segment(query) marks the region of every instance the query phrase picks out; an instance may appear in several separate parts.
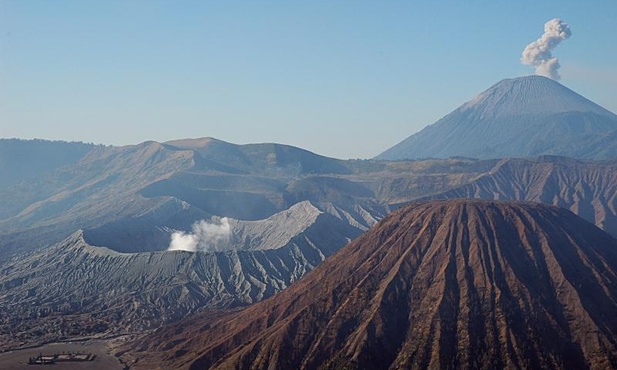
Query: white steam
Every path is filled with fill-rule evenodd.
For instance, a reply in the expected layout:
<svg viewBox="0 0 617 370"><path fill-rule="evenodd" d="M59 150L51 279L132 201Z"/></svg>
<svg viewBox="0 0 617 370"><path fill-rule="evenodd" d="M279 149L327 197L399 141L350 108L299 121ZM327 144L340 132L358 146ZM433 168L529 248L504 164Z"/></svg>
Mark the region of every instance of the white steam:
<svg viewBox="0 0 617 370"><path fill-rule="evenodd" d="M192 232L188 233L181 231L172 232L170 245L167 250L172 251L181 250L194 252L201 251L216 251L221 244L229 240L231 233L231 228L228 220L225 216L218 221L210 222L203 220L196 222L192 225Z"/></svg>
<svg viewBox="0 0 617 370"><path fill-rule="evenodd" d="M545 23L544 28L544 34L537 40L527 45L522 54L521 63L528 65L533 65L536 69L536 74L548 77L554 80L559 80L560 76L558 72L560 65L557 58L552 56L551 51L562 41L570 37L571 33L570 26L560 19L555 18Z"/></svg>

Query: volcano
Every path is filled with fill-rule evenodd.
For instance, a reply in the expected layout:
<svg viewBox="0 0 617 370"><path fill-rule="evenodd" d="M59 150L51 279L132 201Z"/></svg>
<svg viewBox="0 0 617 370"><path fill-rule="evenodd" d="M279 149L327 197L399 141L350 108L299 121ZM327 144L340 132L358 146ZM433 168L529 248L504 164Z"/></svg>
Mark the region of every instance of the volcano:
<svg viewBox="0 0 617 370"><path fill-rule="evenodd" d="M137 368L292 369L461 369L582 368L605 369L617 367L617 240L569 211L556 207L537 204L475 200L447 200L417 203L393 212L368 232L345 247L291 287L269 299L239 311L218 314L206 313L159 330L131 346L125 356Z"/></svg>
<svg viewBox="0 0 617 370"><path fill-rule="evenodd" d="M430 158L446 158L454 156L470 157L483 159L509 157L530 157L542 155L560 155L583 159L608 159L617 157L617 115L603 108L555 81L541 76L527 76L501 81L433 124L412 135L375 158L383 160L392 160ZM604 149L599 152L598 145Z"/></svg>

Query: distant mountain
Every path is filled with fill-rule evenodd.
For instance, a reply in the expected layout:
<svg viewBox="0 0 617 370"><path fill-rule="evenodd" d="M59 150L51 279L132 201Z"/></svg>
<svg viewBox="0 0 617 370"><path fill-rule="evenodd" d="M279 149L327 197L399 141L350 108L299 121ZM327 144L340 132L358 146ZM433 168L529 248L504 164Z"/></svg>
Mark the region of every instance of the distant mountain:
<svg viewBox="0 0 617 370"><path fill-rule="evenodd" d="M88 232L78 231L57 245L22 256L0 266L0 350L50 341L88 336L107 337L112 335L129 334L159 327L163 323L174 321L200 309L219 309L246 305L266 298L287 287L365 230L358 221L353 222L335 213L322 211L306 200L265 220L253 221L229 220L229 236L215 245L217 252L189 252L185 251L124 253L107 248L93 246Z"/></svg>
<svg viewBox="0 0 617 370"><path fill-rule="evenodd" d="M163 143L149 142L123 147L94 147L74 162L53 168L33 179L0 189L0 257L34 249L59 242L78 229L84 229L93 243L127 252L160 251L168 247L171 229L188 230L194 222L214 216L229 217L240 220L262 220L305 200L324 207L331 203L342 214L363 213L352 217L356 220L364 219L362 227L368 228L387 211L389 204L407 201L415 197L462 184L492 167L495 161L484 162L457 160L434 162L385 163L370 161L346 161L325 157L297 148L276 144L237 145L210 138ZM445 166L462 173L443 173ZM13 157L16 164L20 157Z"/></svg>
<svg viewBox="0 0 617 370"><path fill-rule="evenodd" d="M131 219L155 213L157 209L181 209L186 208L176 199L161 197L155 199L139 196L139 190L152 183L167 178L177 172L189 169L194 166L193 152L188 151L170 150L158 143L147 142L138 145L121 147L97 147L91 150L74 164L60 167L48 174L37 179L0 190L0 254L27 250L57 242L79 229L97 228L109 223L123 219ZM185 218L181 213L178 218Z"/></svg>
<svg viewBox="0 0 617 370"><path fill-rule="evenodd" d="M237 312L199 315L157 331L122 349L132 368L225 369L240 368L263 369L489 369L513 368L536 369L617 369L617 240L566 210L552 206L472 200L449 200L415 204L392 213L375 227L331 257L300 281L272 298Z"/></svg>
<svg viewBox="0 0 617 370"><path fill-rule="evenodd" d="M354 220L366 219L361 227L368 228L390 209L426 196L433 196L470 183L494 173L500 173L500 188L488 189L491 199L512 199L542 201L549 204L562 205L617 236L615 198L610 195L615 186L611 177L615 170L615 162L568 162L556 157L544 157L540 160L547 169L552 162L561 172L559 181L537 182L537 176L520 176L510 179L501 169L500 159L480 160L462 158L403 161L340 160L324 157L296 148L275 144L236 145L209 138L164 143L149 142L125 147L93 147L80 157L19 183L0 190L0 257L57 243L79 229L84 229L93 243L126 252L160 251L168 247L171 229L188 231L194 222L214 216L246 220L262 220L287 209L297 203L307 200L323 208L329 203L340 209L341 214L353 214ZM544 196L532 198L530 194L518 191L526 198L511 197L507 183L522 189L532 187ZM517 167L522 171L532 167L541 170L536 160L525 160ZM38 143L16 141L25 148ZM593 188L593 192L585 192L586 187ZM43 148L51 144L42 141ZM574 204L588 204L582 207Z"/></svg>
<svg viewBox="0 0 617 370"><path fill-rule="evenodd" d="M444 158L455 156L478 158L533 157L546 154L567 156L583 159L600 159L617 158L617 116L553 80L539 76L527 76L501 81L433 124L414 134L375 158L383 160L418 159L423 158ZM600 148L596 145L600 142L605 144Z"/></svg>
<svg viewBox="0 0 617 370"><path fill-rule="evenodd" d="M198 153L203 160L197 164L202 168L208 168L233 173L256 173L267 174L271 176L295 176L305 174L347 174L352 173L344 161L319 155L303 149L286 145L271 143L236 145L212 138L201 138L170 141L164 144L172 147L192 150Z"/></svg>

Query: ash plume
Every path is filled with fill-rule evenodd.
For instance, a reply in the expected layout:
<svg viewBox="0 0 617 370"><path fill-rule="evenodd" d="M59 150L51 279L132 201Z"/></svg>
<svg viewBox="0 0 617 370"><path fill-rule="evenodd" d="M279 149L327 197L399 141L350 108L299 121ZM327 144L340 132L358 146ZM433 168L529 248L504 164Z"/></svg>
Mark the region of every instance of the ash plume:
<svg viewBox="0 0 617 370"><path fill-rule="evenodd" d="M559 80L560 76L558 72L560 66L558 58L552 56L552 50L562 41L570 37L571 33L570 26L561 19L555 18L545 23L544 28L544 34L537 40L526 46L522 53L521 63L535 66L536 70L536 74L550 78L554 80Z"/></svg>
<svg viewBox="0 0 617 370"><path fill-rule="evenodd" d="M228 218L224 217L217 221L210 222L203 220L194 223L191 228L191 232L175 231L171 236L170 244L167 250L172 251L181 250L193 252L202 251L214 251L219 250L218 246L222 243L228 240L231 234L231 229Z"/></svg>

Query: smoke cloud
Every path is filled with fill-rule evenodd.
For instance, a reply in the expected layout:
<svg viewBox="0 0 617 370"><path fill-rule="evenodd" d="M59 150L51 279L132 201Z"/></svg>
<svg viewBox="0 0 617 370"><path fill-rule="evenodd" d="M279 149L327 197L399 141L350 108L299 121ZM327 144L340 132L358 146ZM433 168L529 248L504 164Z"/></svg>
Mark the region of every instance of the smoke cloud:
<svg viewBox="0 0 617 370"><path fill-rule="evenodd" d="M196 222L192 225L192 232L188 233L181 231L172 232L170 245L167 250L172 251L181 250L193 252L202 251L216 251L221 244L229 240L231 233L231 228L228 220L225 216L218 221L210 222L203 220Z"/></svg>
<svg viewBox="0 0 617 370"><path fill-rule="evenodd" d="M560 19L555 18L545 23L544 28L544 34L537 40L527 45L522 54L521 63L528 65L533 65L536 69L536 74L548 77L554 80L559 80L560 76L558 72L560 66L558 58L552 56L552 50L560 43L571 36L570 26Z"/></svg>

